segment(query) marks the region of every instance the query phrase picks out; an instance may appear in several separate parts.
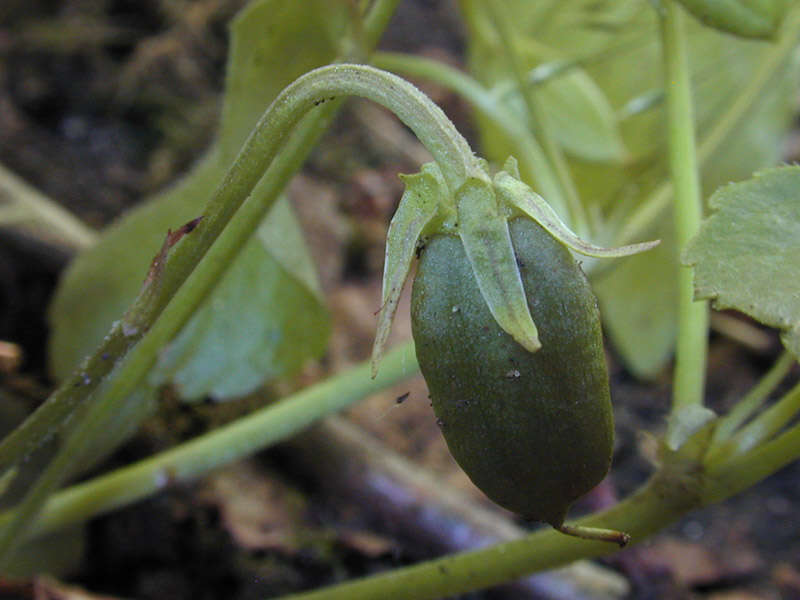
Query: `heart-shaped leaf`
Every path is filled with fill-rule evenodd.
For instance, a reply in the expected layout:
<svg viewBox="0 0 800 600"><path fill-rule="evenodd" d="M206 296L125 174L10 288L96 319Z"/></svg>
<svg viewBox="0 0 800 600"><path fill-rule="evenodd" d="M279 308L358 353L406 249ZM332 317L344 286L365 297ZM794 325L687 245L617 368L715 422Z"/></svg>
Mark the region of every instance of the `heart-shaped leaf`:
<svg viewBox="0 0 800 600"><path fill-rule="evenodd" d="M750 180L720 188L709 201L713 212L705 222L685 254L684 261L695 268L695 297L702 299L711 299L716 309L736 309L763 323L782 330L782 342L796 357L800 357L800 167L792 166L763 171Z"/></svg>
<svg viewBox="0 0 800 600"><path fill-rule="evenodd" d="M195 401L209 395L219 400L245 395L267 381L294 371L311 355L317 355L324 350L329 331L328 312L322 309L315 280L312 285L304 280L302 271L311 264L288 204L283 198L272 210L268 219L260 227L257 238L251 240L210 297L195 314L162 355L150 379L155 384L171 381L176 385L182 398ZM287 262L274 259L271 254L264 257L263 245L274 243L276 231L281 230L286 247L294 250L303 264L293 271L287 268Z"/></svg>

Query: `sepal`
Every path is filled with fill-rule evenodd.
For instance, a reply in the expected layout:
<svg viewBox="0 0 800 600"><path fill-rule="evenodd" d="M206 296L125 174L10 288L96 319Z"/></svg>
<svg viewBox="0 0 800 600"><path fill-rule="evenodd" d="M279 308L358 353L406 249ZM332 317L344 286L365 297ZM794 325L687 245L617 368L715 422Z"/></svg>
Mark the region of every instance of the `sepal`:
<svg viewBox="0 0 800 600"><path fill-rule="evenodd" d="M468 179L456 194L459 226L458 231L479 286L480 291L497 323L520 344L532 353L541 347L536 327L531 316L510 236L507 218L499 209L492 184L485 179Z"/></svg>
<svg viewBox="0 0 800 600"><path fill-rule="evenodd" d="M587 242L578 236L567 227L548 203L515 175L505 170L497 173L494 179L494 187L499 200L513 210L517 211L539 223L545 230L562 243L580 254L600 258L617 258L639 253L650 249L659 244L660 240L651 241L623 246L610 248L600 247ZM516 166L516 161L509 160L506 164L507 168Z"/></svg>
<svg viewBox="0 0 800 600"><path fill-rule="evenodd" d="M388 229L382 288L382 301L371 359L372 377L376 376L385 345L388 338L401 293L409 272L412 260L420 240L431 227L444 221L448 215L454 212L445 180L438 166L434 163L426 163L418 174L402 175L406 188Z"/></svg>

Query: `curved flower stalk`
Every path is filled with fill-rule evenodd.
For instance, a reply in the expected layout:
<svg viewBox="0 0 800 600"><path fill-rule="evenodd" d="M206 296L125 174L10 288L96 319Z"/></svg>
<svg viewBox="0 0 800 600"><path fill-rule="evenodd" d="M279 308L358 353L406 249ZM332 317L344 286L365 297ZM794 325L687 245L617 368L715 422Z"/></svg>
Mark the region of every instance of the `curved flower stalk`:
<svg viewBox="0 0 800 600"><path fill-rule="evenodd" d="M430 236L441 234L458 236L463 244L483 297L496 321L516 341L530 352L535 352L541 347L536 326L530 314L508 227L508 220L522 216L534 220L556 239L578 253L599 258L611 258L627 256L648 250L658 244L658 240L612 248L603 248L585 241L568 228L544 199L521 181L516 160L510 156L503 169L492 178L469 177L454 193L449 189L438 163L427 163L418 174L405 176L406 189L388 230L382 292L382 302L372 354L372 373L376 374L404 284L409 272L414 255Z"/></svg>
<svg viewBox="0 0 800 600"><path fill-rule="evenodd" d="M484 161L478 159L447 117L430 99L405 80L370 66L338 63L311 71L284 89L268 107L202 212L202 220L193 221L183 232L194 231L188 243L179 243L160 259L156 280L145 286L124 318L99 348L50 398L43 413L38 413L0 447L5 450L5 466L10 469L25 458L31 443L39 443L36 434L61 416L71 413L71 428L60 449L33 484L10 521L0 531L0 564L7 560L49 495L60 485L74 464L90 454L92 441L98 438L152 368L160 350L173 338L205 298L274 203L275 196L254 196L250 194L286 144L304 143L305 137L291 138L292 131L309 111L343 96L359 95L387 107L409 126L433 155L437 165L428 168L428 175L410 179L400 222L394 229L390 246L401 249L386 267L392 281L402 283L420 235L442 232L457 234L463 242L481 292L498 324L525 348L533 352L541 345L527 304L508 229L508 219L517 209L504 200ZM389 329L386 324L378 338L375 363L380 356ZM382 320L391 319L397 300L384 302ZM386 300L403 286L389 287Z"/></svg>

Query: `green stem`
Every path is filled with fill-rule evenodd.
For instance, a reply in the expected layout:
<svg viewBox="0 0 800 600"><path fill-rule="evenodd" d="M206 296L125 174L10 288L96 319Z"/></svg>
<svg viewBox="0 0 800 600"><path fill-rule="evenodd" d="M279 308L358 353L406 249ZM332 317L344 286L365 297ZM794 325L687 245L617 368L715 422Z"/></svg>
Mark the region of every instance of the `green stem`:
<svg viewBox="0 0 800 600"><path fill-rule="evenodd" d="M704 499L706 503L718 502L750 487L761 480L796 460L800 454L800 423L771 440L743 454L737 454L718 464L709 466L708 472L714 483L704 495Z"/></svg>
<svg viewBox="0 0 800 600"><path fill-rule="evenodd" d="M254 194L241 208L197 267L178 290L152 326L133 335L126 335L122 326L115 324L104 343L77 373L66 380L34 415L42 418L30 418L7 437L0 448L0 457L6 459L25 454L48 438L69 413L73 427L58 453L37 480L15 511L14 517L0 530L0 569L18 543L23 539L25 530L34 524L34 516L47 498L70 473L71 464L81 464L81 454L145 377L156 360L158 353L174 336L205 298L258 226L292 174L296 172L315 143L330 124L337 107L336 101L322 108L315 119L307 119L298 129L264 176L259 194ZM148 308L155 315L156 305ZM95 377L100 368L107 370Z"/></svg>
<svg viewBox="0 0 800 600"><path fill-rule="evenodd" d="M93 393L115 365L117 360L128 352L142 337L147 330L148 323L136 330L126 330L121 320L114 324L97 351L83 362L24 423L9 434L0 444L0 469L4 469L22 459L53 436L70 413ZM217 266L217 271L207 273L213 287L214 276L224 270L255 229L274 200L283 189L291 176L297 171L316 142L329 125L335 113L336 104L330 104L317 112L314 119L308 119L299 127L283 151L275 160L259 186L259 204L251 202L244 207L238 219L217 240L217 256L225 255L222 259L214 258L208 264ZM154 321L169 299L168 291L170 287L161 282L159 295L143 291L128 312L137 314L139 321L147 321L143 315ZM197 296L192 301L195 307L201 303L205 296ZM174 268L182 268L188 277L186 263Z"/></svg>
<svg viewBox="0 0 800 600"><path fill-rule="evenodd" d="M706 460L706 465L713 466L716 462L724 461L733 456L744 454L767 440L779 431L797 415L800 410L800 384L798 384L777 402L771 406L719 447L709 454Z"/></svg>
<svg viewBox="0 0 800 600"><path fill-rule="evenodd" d="M520 62L520 52L517 46L517 37L506 16L494 0L484 2L502 46L505 58L515 79L516 87L522 98L528 114L528 122L537 127L545 154L558 181L561 194L569 208L569 222L579 234L587 235L587 220L564 156L554 137L532 88L529 84L527 71Z"/></svg>
<svg viewBox="0 0 800 600"><path fill-rule="evenodd" d="M728 414L719 419L714 431L711 450L708 458L712 461L714 455L718 452L720 447L724 446L736 429L750 417L763 403L769 395L786 376L796 361L795 357L785 350L780 357L770 369L762 378L735 406Z"/></svg>
<svg viewBox="0 0 800 600"><path fill-rule="evenodd" d="M389 21L395 12L401 0L375 0L365 17L363 25L364 37L364 44L368 50L374 49L378 42Z"/></svg>
<svg viewBox="0 0 800 600"><path fill-rule="evenodd" d="M281 92L262 117L205 211L209 216L200 223L196 231L201 237L219 229L218 222L231 204L239 205L248 196L281 147L289 132L306 112L339 96L358 95L373 100L395 112L418 136L437 160L449 185L456 191L468 176L484 173L468 144L438 107L411 84L395 76L364 65L341 65L324 66L301 77ZM186 280L184 287L175 294L176 313L187 315L184 304L204 297L272 206L276 195L259 194L245 203L228 226L230 231L202 263L201 273ZM192 247L205 244L202 237L191 244L179 244L174 251L174 263L180 265L200 259ZM165 278L171 274L171 260L164 272ZM167 332L167 342L177 330ZM166 283L162 286L177 289L176 285ZM267 171L267 179L273 174Z"/></svg>
<svg viewBox="0 0 800 600"><path fill-rule="evenodd" d="M310 592L287 596L282 600L380 600L388 598L395 600L429 600L456 595L485 588L537 572L560 567L580 558L594 558L610 554L617 550L614 545L600 541L587 541L566 535L546 527L521 539L478 550L451 555L435 560ZM609 510L578 521L581 526L630 531L634 542L640 541L669 524L698 504L697 496L686 496L686 488L669 481L663 473L656 475L635 494Z"/></svg>
<svg viewBox="0 0 800 600"><path fill-rule="evenodd" d="M460 95L502 131L510 140L520 161L520 169L524 179L537 185L540 192L566 221L569 215L563 200L561 189L544 152L529 130L519 127L518 119L499 103L495 97L473 78L457 69L438 61L418 56L385 52L378 52L373 55L373 64L378 67L408 76L429 79Z"/></svg>
<svg viewBox="0 0 800 600"><path fill-rule="evenodd" d="M39 536L79 523L150 496L173 484L189 481L227 464L288 438L319 419L339 411L370 394L379 391L416 374L418 370L412 343L407 343L386 353L379 376L372 379L369 363L364 363L285 398L236 421L162 453L60 492L49 499L35 525L28 533L29 537ZM14 517L12 512L0 515L0 527Z"/></svg>
<svg viewBox="0 0 800 600"><path fill-rule="evenodd" d="M172 291L179 287L185 269L169 268L173 263L177 265L196 264L261 178L297 123L308 111L342 96L361 96L379 103L393 112L415 132L437 161L452 191L457 190L466 178L482 171L468 144L440 109L426 96L405 80L369 66L340 64L319 68L300 77L281 92L262 116L204 212L206 216L192 235L192 244L179 244L170 255L162 286ZM274 198L263 209L264 215L271 208Z"/></svg>
<svg viewBox="0 0 800 600"><path fill-rule="evenodd" d="M719 150L732 133L738 130L744 120L764 97L772 81L795 50L800 33L800 7L795 7L787 13L781 35L776 43L769 46L764 57L757 67L753 69L743 88L734 101L720 118L699 146L698 157L701 166L705 165ZM659 186L626 220L626 224L616 237L615 245L622 245L641 238L647 234L669 206L672 195L672 185L668 182Z"/></svg>
<svg viewBox="0 0 800 600"><path fill-rule="evenodd" d="M14 204L10 205L0 205L0 227L11 227L31 220L34 216L28 208L19 204Z"/></svg>
<svg viewBox="0 0 800 600"><path fill-rule="evenodd" d="M681 10L673 0L666 0L662 5L660 28L663 51L667 117L669 166L674 190L674 225L677 250L681 252L699 229L702 217L702 203L695 147L693 111L685 29ZM709 317L707 303L693 300L693 273L691 269L678 264L678 337L676 350L672 414L687 406L699 406L703 403Z"/></svg>
<svg viewBox="0 0 800 600"><path fill-rule="evenodd" d="M546 527L518 540L442 558L310 592L286 596L283 600L427 600L456 595L492 586L537 572L560 567L575 560L595 558L613 553L616 549L606 542L579 540ZM630 532L632 544L641 542L694 509L723 500L751 486L794 460L800 452L800 424L773 440L713 470L705 471L695 458L677 453L667 453L663 465L639 490L610 509L579 520L575 524L582 528L595 528ZM701 447L705 444L701 439L696 441Z"/></svg>

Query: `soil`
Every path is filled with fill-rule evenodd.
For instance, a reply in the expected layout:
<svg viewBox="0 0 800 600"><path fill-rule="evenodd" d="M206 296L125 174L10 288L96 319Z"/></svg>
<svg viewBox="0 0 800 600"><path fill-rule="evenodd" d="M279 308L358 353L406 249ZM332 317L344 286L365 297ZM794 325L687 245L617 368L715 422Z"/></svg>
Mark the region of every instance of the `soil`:
<svg viewBox="0 0 800 600"><path fill-rule="evenodd" d="M224 73L228 22L245 0L200 0L193 2L78 0L69 3L10 0L0 6L0 163L95 228L103 228L128 208L185 172L212 140ZM424 525L398 527L360 490L332 489L299 459L301 446L287 444L204 479L91 521L83 532L82 550L74 549L75 561L52 578L0 582L0 598L73 598L80 594L149 599L265 598L409 564L458 545L437 545ZM359 112L347 108L290 190L317 263L337 327L326 360L303 373L308 382L368 356L379 292L386 226L401 192L396 171L413 171L420 147L382 113L371 116L396 139L392 148L374 142ZM794 463L739 496L685 518L650 541L602 562L628 581L630 598L800 598L800 463ZM55 384L47 374L47 307L61 272L75 251L13 228L0 232L0 341L14 343L23 356L21 365L0 374L5 430L44 399ZM385 445L386 450L414 460L482 507L492 510L451 462L428 408L424 383L419 379L362 403L349 414L350 421ZM618 438L613 475L576 509L576 513L609 503L635 489L651 470L652 439L645 433L662 431L670 394L668 379L645 383L634 380L611 355ZM403 1L382 43L385 48L435 55L456 64L463 62L463 41L454 1ZM223 406L185 405L167 396L157 417L103 466L102 471L129 463L228 420L264 402L263 396ZM710 354L708 392L710 408L722 412L767 369L781 348L775 333L759 329L768 344L754 350L715 333ZM564 598L541 583L471 594L467 598ZM469 113L463 101L433 86L425 88L470 137ZM396 337L408 336L408 323L400 316ZM301 198L314 195L314 211ZM498 512L503 521L527 528Z"/></svg>

